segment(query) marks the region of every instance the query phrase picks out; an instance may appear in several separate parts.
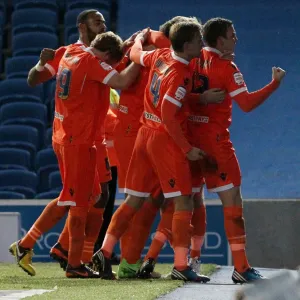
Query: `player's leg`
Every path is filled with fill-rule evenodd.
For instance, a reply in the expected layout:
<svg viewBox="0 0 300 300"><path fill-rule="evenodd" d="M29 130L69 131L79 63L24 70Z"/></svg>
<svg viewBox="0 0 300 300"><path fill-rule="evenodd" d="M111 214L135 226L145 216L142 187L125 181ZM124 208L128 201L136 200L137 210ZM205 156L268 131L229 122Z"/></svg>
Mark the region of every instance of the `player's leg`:
<svg viewBox="0 0 300 300"><path fill-rule="evenodd" d="M101 143L96 143L97 151L97 175L95 179L94 193L95 201L90 206L87 219L85 231L85 235L84 248L81 259L83 262L88 264L91 263L92 256L94 252L94 247L100 231L103 221L103 213L109 198L109 194L108 183L111 179L111 171L108 159L105 145ZM99 181L101 186L101 193L99 197L100 190L96 188L99 187Z"/></svg>
<svg viewBox="0 0 300 300"><path fill-rule="evenodd" d="M152 185L155 179L148 157L146 150L146 145L148 141L148 134L142 129L140 129L130 163L126 181L126 187L125 191L128 195L125 201L117 210L113 216L101 249L93 255L94 268L100 271L108 279L112 279L112 274L110 262L109 260L115 245L128 228L132 219L144 202L145 198L149 196L153 188Z"/></svg>
<svg viewBox="0 0 300 300"><path fill-rule="evenodd" d="M65 159L64 161L65 177L63 189L58 204L64 206L68 204L70 205L68 224L69 240L68 265L66 269L66 276L70 278L82 278L99 277L99 274L93 271L81 263L81 257L83 249L85 228L89 202L90 198L92 194L95 177L96 165L96 148L86 145L79 145L75 146L65 146L63 155Z"/></svg>
<svg viewBox="0 0 300 300"><path fill-rule="evenodd" d="M246 236L245 223L243 215L243 204L240 185L241 185L241 174L239 165L231 143L227 142L223 147L228 150L224 153L224 149L223 149L221 154L215 156L218 158L218 172L214 175L210 174L205 178L207 186L209 192L213 192L217 193L223 205L224 213L224 227L231 250L235 269L232 278L234 282L239 283L251 282L263 278L258 272L249 265L246 253Z"/></svg>
<svg viewBox="0 0 300 300"><path fill-rule="evenodd" d="M188 160L182 152L166 133L155 132L153 135L153 142L148 146L152 164L155 166L155 170L158 175L159 179L165 198L168 199L172 198L175 206L175 210L172 221L172 233L174 253L174 266L171 278L197 282L204 282L209 281L208 277L197 275L188 265L187 257L190 245L192 232L191 223L193 207L193 203L190 197L192 193L191 173ZM164 148L164 152L160 150Z"/></svg>
<svg viewBox="0 0 300 300"><path fill-rule="evenodd" d="M47 205L42 213L25 236L19 241L14 243L10 246L9 250L11 254L15 256L19 266L26 272L33 277L35 275L35 271L32 265L32 258L33 252L32 250L37 240L41 235L49 230L66 214L68 210L68 206L60 206L58 205L61 195L60 197L52 201ZM62 147L54 143L53 147L56 154L61 168L64 163L62 159ZM62 179L64 182L64 175Z"/></svg>
<svg viewBox="0 0 300 300"><path fill-rule="evenodd" d="M201 251L203 244L206 231L206 208L204 202L204 196L203 185L199 189L195 190L192 196L194 205L192 220L193 229L191 241L190 256L189 264L195 272L200 273L200 269L201 265L200 263Z"/></svg>
<svg viewBox="0 0 300 300"><path fill-rule="evenodd" d="M151 278L158 256L164 245L168 240L172 245L172 223L174 211L174 201L171 199L166 199L161 209L161 218L154 236L148 251L140 268L138 274L138 278Z"/></svg>

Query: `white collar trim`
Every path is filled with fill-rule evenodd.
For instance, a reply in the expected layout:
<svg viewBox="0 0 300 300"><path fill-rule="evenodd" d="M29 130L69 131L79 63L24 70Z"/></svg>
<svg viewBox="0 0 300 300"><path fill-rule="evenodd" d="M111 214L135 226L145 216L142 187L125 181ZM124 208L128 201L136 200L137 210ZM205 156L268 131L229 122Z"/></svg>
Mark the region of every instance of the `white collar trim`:
<svg viewBox="0 0 300 300"><path fill-rule="evenodd" d="M217 54L220 56L222 55L222 52L215 48L209 47L205 47L204 50L216 53Z"/></svg>
<svg viewBox="0 0 300 300"><path fill-rule="evenodd" d="M188 61L178 56L172 51L171 53L173 58L174 59L184 64L188 65L190 63Z"/></svg>

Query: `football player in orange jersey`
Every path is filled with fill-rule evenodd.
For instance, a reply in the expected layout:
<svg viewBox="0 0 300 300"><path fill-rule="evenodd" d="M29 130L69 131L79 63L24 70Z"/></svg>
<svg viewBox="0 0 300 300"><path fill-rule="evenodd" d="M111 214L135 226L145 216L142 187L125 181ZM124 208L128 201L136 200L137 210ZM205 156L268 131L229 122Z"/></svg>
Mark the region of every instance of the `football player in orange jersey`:
<svg viewBox="0 0 300 300"><path fill-rule="evenodd" d="M70 236L70 243L66 276L70 278L82 278L99 277L99 274L81 263L85 235L89 208L89 201L92 195L96 171L96 148L94 144L99 118L103 122L109 106L109 86L119 89L128 87L136 78L139 72L139 66L133 64L120 74L108 64L115 64L123 57L123 42L119 37L111 32L98 34L88 48L83 45L74 44L57 50L58 53L64 52L62 59L47 60L42 56L37 66L29 72L28 81L33 87L39 80L32 81L32 73L42 72L40 78L49 77L49 73L57 76L55 104L55 116L53 124L53 147L57 156L62 177L63 187L59 197L48 204L40 216L22 240L16 242L11 245L9 250L15 257L20 267L31 276L35 275L35 270L32 265L32 249L38 238L56 224L65 214L69 212L68 228ZM40 77L35 74L35 79Z"/></svg>
<svg viewBox="0 0 300 300"><path fill-rule="evenodd" d="M99 233L102 223L104 209L109 198L108 183L111 179L111 173L106 148L103 142L104 138L104 130L101 126L102 120L100 120L100 124L97 131L95 144L97 148L97 175L95 180L95 184L93 192L95 201L98 202L90 206L87 229L82 257L82 261L86 263L90 263L94 249L94 245ZM77 22L79 33L79 39L76 44L78 46L89 46L90 44L97 34L105 32L106 30L105 20L102 14L96 10L90 9L82 12L78 15ZM54 259L59 262L62 268L65 269L67 265L67 261L69 244L68 219L57 243L50 249L50 256ZM63 55L66 47L62 47L60 51L56 51L51 49L44 49L40 55L46 59L53 59L59 61ZM35 73L34 68L31 77L30 84L46 80L54 74L50 73ZM124 48L130 46L130 39L129 39L122 44ZM98 187L100 182L101 188ZM99 197L100 191L101 192L100 199Z"/></svg>
<svg viewBox="0 0 300 300"><path fill-rule="evenodd" d="M114 214L102 247L93 257L93 261L98 270L102 271L111 277L111 268L109 258L116 243L129 226L131 220L147 198L159 186L161 187L165 198L173 198L175 205L172 228L175 261L171 279L177 279L196 282L208 282L209 278L196 273L187 265L187 255L190 242L190 224L192 216L193 202L189 199L192 192L191 177L189 166L189 161L196 161L203 158L205 154L201 149L191 146L184 135L187 113L185 102L186 93L190 91L191 75L189 68L189 61L198 56L202 47L201 25L190 22L179 22L172 26L170 32L170 38L172 49L160 49L153 51L142 51L142 42L149 30L139 35L136 39L130 54L131 60L151 69L145 93L144 102L144 111L142 119L143 126L139 130L126 179L126 187L125 191L128 195L125 201Z"/></svg>
<svg viewBox="0 0 300 300"><path fill-rule="evenodd" d="M196 205L203 208L203 176L205 181L208 191L217 193L224 207L224 225L234 262L234 271L231 279L236 283L243 283L250 282L264 278L258 271L250 267L247 259L245 247L246 243L246 237L241 190L241 174L239 164L230 138L229 129L232 117L232 99L236 102L243 111L250 112L264 102L279 86L281 81L285 75L285 71L280 68L272 68L272 81L260 90L249 93L240 71L233 61L221 59L223 53L228 51L234 53L237 37L233 24L229 19L215 18L208 21L203 28L203 36L207 46L202 50L201 57L193 61L193 95L191 95L191 103L195 103L194 98L199 99L199 95L210 88L220 88L226 91L226 98L218 104L207 103L191 105L191 113L188 124L190 136L190 142L216 159L218 166L218 171L214 173L208 172L199 166L192 169L193 179L193 189L196 193L195 198ZM195 266L200 255L199 243L194 242L194 252Z"/></svg>
<svg viewBox="0 0 300 300"><path fill-rule="evenodd" d="M131 157L138 130L141 125L140 118L144 109L143 97L149 75L149 68L142 68L139 78L130 88L121 92L121 96L118 117L118 121L115 130L116 139L115 143L118 157L119 157L118 178L119 191L124 193L126 175ZM121 249L122 259L118 269L118 278L129 278L136 277L142 263L140 257L145 244L150 232L151 226L163 199L160 189L153 193L135 216L130 226L121 239ZM161 25L159 31L150 31L148 38L143 47L144 50L153 50L156 48L170 48L171 44L168 38L171 26L176 23L183 21L197 20L192 17L177 16ZM165 204L162 209L162 218L158 228L164 228L165 219L172 220L173 213L169 210L164 210ZM148 275L155 278L160 277L159 273L152 272ZM129 59L125 57L121 63L128 63Z"/></svg>

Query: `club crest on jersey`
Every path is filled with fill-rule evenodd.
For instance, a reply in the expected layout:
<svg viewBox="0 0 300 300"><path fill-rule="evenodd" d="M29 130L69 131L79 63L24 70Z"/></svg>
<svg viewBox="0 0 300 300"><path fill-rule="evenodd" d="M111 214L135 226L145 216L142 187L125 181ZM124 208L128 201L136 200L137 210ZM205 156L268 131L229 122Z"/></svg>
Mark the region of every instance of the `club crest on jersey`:
<svg viewBox="0 0 300 300"><path fill-rule="evenodd" d="M234 76L234 80L237 85L241 85L244 84L243 75L239 72L235 73L234 72L233 78Z"/></svg>
<svg viewBox="0 0 300 300"><path fill-rule="evenodd" d="M181 100L185 97L186 93L186 89L183 87L178 87L178 88L175 93L175 98L180 101Z"/></svg>
<svg viewBox="0 0 300 300"><path fill-rule="evenodd" d="M107 71L112 70L112 67L106 63L104 62L99 61L99 63L102 68Z"/></svg>

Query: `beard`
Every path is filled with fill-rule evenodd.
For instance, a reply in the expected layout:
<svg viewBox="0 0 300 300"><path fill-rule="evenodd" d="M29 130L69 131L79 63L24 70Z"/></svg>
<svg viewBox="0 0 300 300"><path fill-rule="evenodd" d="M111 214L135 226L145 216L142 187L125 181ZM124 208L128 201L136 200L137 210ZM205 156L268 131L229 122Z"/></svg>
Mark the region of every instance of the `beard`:
<svg viewBox="0 0 300 300"><path fill-rule="evenodd" d="M87 36L90 44L93 40L94 40L97 35L105 32L105 29L104 28L98 32L96 33L92 31L88 26L87 29Z"/></svg>

